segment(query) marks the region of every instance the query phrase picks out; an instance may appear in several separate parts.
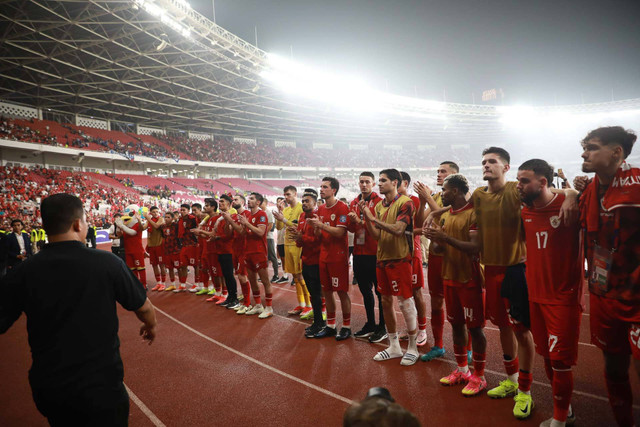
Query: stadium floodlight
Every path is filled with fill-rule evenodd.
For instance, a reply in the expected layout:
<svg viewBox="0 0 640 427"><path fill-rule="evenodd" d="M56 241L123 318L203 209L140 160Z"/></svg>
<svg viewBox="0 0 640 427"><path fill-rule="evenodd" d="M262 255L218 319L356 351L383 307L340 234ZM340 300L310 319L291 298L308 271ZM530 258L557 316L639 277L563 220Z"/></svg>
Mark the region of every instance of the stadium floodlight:
<svg viewBox="0 0 640 427"><path fill-rule="evenodd" d="M260 74L262 78L287 93L320 101L335 105L340 109L345 109L367 114L374 113L380 113L418 118L442 120L447 118L443 115L447 105L442 102L419 99L395 95L373 89L361 78L318 71L314 68L289 60L277 55L267 54L268 65Z"/></svg>
<svg viewBox="0 0 640 427"><path fill-rule="evenodd" d="M154 0L134 0L134 6L140 7L155 18L159 18L161 22L168 26L186 38L191 38L191 30L178 21L184 19L185 12L192 8L186 1L179 0L175 0L175 9L176 14L182 16L179 19L175 18L166 10L154 2Z"/></svg>

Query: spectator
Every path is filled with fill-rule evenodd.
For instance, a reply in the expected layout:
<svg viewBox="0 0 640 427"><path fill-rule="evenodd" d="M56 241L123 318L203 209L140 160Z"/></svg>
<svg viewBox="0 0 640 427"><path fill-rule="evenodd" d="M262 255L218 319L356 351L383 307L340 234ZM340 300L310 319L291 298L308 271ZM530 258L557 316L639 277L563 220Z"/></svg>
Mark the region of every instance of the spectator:
<svg viewBox="0 0 640 427"><path fill-rule="evenodd" d="M7 238L7 247L8 255L7 266L10 270L24 261L33 254L29 234L23 231L24 223L19 219L14 219L11 223L12 231Z"/></svg>

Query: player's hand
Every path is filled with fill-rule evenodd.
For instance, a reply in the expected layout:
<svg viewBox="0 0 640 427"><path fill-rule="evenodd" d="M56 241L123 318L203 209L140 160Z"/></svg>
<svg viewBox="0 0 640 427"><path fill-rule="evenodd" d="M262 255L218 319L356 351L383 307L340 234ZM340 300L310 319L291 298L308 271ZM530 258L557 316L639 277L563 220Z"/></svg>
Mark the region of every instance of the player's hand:
<svg viewBox="0 0 640 427"><path fill-rule="evenodd" d="M238 215L238 222L242 225L244 226L249 225L249 222L247 218L243 215Z"/></svg>
<svg viewBox="0 0 640 427"><path fill-rule="evenodd" d="M417 181L418 182L415 182L413 186L414 190L418 195L420 201L426 204L432 192L430 188L425 184L421 182Z"/></svg>
<svg viewBox="0 0 640 427"><path fill-rule="evenodd" d="M434 223L430 227L426 229L426 233L425 236L430 239L442 244L444 243L447 236L442 229L438 225Z"/></svg>
<svg viewBox="0 0 640 427"><path fill-rule="evenodd" d="M349 221L353 223L358 224L360 223L360 219L358 215L353 210L348 213L348 215Z"/></svg>
<svg viewBox="0 0 640 427"><path fill-rule="evenodd" d="M589 176L576 176L573 182L574 186L574 190L575 189L580 192L584 191L588 185L591 181L592 180L587 177Z"/></svg>
<svg viewBox="0 0 640 427"><path fill-rule="evenodd" d="M151 326L146 324L142 324L140 328L140 332L139 333L143 340L144 343L144 341L148 341L148 345L151 345L154 340L156 336L155 326Z"/></svg>
<svg viewBox="0 0 640 427"><path fill-rule="evenodd" d="M574 225L578 221L580 212L579 211L578 200L578 196L575 194L568 194L565 199L560 209L559 218L565 226L569 226Z"/></svg>
<svg viewBox="0 0 640 427"><path fill-rule="evenodd" d="M285 218L281 211L273 211L273 214L276 220L283 222Z"/></svg>
<svg viewBox="0 0 640 427"><path fill-rule="evenodd" d="M363 213L366 219L372 222L375 218L372 212L368 209L367 204L364 200L359 200L358 205Z"/></svg>
<svg viewBox="0 0 640 427"><path fill-rule="evenodd" d="M232 221L232 217L231 216L227 211L223 211L221 214L224 219L228 222L230 222Z"/></svg>
<svg viewBox="0 0 640 427"><path fill-rule="evenodd" d="M310 224L315 228L318 228L321 224L320 220L317 214L314 214L313 217L308 218L307 221Z"/></svg>
<svg viewBox="0 0 640 427"><path fill-rule="evenodd" d="M118 227L122 227L124 224L122 219L121 218L117 218L114 222L114 224Z"/></svg>
<svg viewBox="0 0 640 427"><path fill-rule="evenodd" d="M435 216L433 212L431 212L424 221L423 228L430 228L434 222Z"/></svg>
<svg viewBox="0 0 640 427"><path fill-rule="evenodd" d="M280 212L282 212L285 208L285 202L284 200L280 200L277 204L277 207ZM275 215L275 212L274 213Z"/></svg>

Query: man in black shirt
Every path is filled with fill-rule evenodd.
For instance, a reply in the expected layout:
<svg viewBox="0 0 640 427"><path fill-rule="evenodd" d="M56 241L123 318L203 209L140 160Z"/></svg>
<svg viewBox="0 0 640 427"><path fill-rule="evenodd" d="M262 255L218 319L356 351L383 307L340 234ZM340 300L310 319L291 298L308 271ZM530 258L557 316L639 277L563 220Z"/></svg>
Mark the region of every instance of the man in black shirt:
<svg viewBox="0 0 640 427"><path fill-rule="evenodd" d="M150 343L154 340L156 322L154 310L141 284L119 258L109 252L86 249L85 242L87 224L82 202L77 197L67 194L55 194L43 200L41 208L43 226L49 237L49 243L39 253L16 266L0 281L0 333L4 333L18 319L22 312L26 313L28 335L33 361L29 377L36 406L52 425L100 425L119 426L128 424L129 399L123 383L123 366L119 351L118 322L115 301L119 302L127 310L134 311L141 322L140 335Z"/></svg>

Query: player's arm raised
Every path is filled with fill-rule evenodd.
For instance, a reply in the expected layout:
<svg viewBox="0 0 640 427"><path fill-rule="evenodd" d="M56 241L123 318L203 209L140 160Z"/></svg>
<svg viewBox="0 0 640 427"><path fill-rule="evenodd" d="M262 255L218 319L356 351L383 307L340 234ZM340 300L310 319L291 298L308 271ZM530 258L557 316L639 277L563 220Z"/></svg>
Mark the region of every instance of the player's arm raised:
<svg viewBox="0 0 640 427"><path fill-rule="evenodd" d="M446 234L443 229L433 223L432 226L426 229L425 235L430 239L435 241L436 243L449 245L463 252L470 254L478 254L480 250L479 240L477 231L473 230L469 231L470 237L470 241L462 241L454 238Z"/></svg>

